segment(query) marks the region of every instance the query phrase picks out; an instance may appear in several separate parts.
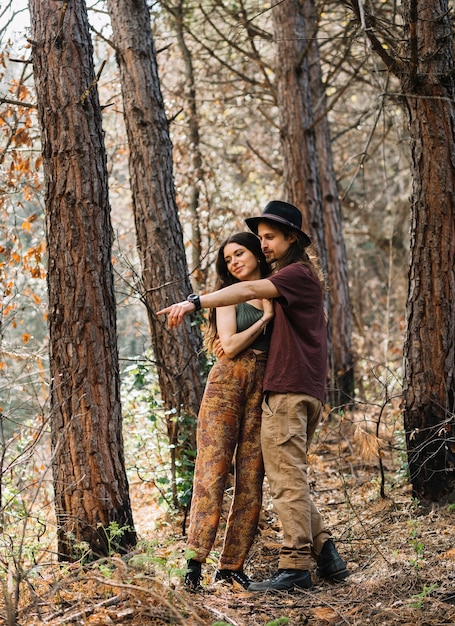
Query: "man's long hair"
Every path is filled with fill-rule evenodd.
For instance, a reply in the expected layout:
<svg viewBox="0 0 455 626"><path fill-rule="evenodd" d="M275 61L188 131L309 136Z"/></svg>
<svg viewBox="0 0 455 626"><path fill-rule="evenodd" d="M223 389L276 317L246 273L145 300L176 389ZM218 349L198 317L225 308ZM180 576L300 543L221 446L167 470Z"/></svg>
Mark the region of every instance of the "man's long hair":
<svg viewBox="0 0 455 626"><path fill-rule="evenodd" d="M286 238L290 238L293 234L297 238L291 245L282 258L274 264L273 270L275 272L291 264L298 263L305 265L319 282L321 286L322 291L326 291L326 285L318 260L316 252L313 245L306 246L302 232L272 220L263 220L273 227L278 229L283 233Z"/></svg>

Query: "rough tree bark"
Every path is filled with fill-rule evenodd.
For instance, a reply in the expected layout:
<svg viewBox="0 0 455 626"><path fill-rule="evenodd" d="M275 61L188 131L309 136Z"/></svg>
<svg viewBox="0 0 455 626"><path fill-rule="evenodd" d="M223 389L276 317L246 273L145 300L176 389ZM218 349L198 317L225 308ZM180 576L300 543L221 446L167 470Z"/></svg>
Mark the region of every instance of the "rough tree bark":
<svg viewBox="0 0 455 626"><path fill-rule="evenodd" d="M404 351L403 407L410 476L415 497L424 501L455 502L455 216L455 91L454 35L448 0L402 0L403 33L399 31L392 46L383 46L377 28L378 22L355 0L351 4L373 48L387 66L401 81L402 97L408 113L411 144L413 188L411 198L411 251L407 308L407 324ZM399 48L398 42L404 41L401 56L391 57L388 51Z"/></svg>
<svg viewBox="0 0 455 626"><path fill-rule="evenodd" d="M48 252L48 272L53 466L59 557L65 560L81 557L76 544L86 542L95 555L107 555L109 550L109 525L115 523L126 531L118 538L119 549L126 549L136 542L124 463L116 330L115 304L111 258L111 231L106 162L100 106L97 93L85 3L81 0L65 3L53 0L30 0L33 48L33 64L42 137L42 147L46 194L46 229Z"/></svg>
<svg viewBox="0 0 455 626"><path fill-rule="evenodd" d="M197 415L203 391L202 370L202 342L198 327L189 320L176 331L169 331L164 321L157 318L154 312L172 302L184 299L191 290L181 227L178 216L173 177L172 148L160 85L154 44L150 24L149 11L145 0L107 0L113 31L113 39L120 72L124 111L129 147L129 167L138 246L142 267L142 279L155 359L163 402L166 410L168 433L175 470L180 445L181 423L179 418L183 410L193 416Z"/></svg>
<svg viewBox="0 0 455 626"><path fill-rule="evenodd" d="M352 345L352 322L347 263L347 257L343 233L343 219L334 166L329 122L327 114L327 98L323 82L319 49L317 38L318 19L314 0L305 0L300 4L307 34L305 45L308 58L312 107L316 141L316 146L324 223L324 233L327 256L330 310L330 324L332 352L330 356L330 388L328 392L329 404L333 407L343 407L354 402L354 359Z"/></svg>
<svg viewBox="0 0 455 626"><path fill-rule="evenodd" d="M411 254L407 308L407 329L404 350L404 414L410 473L415 496L425 500L455 500L455 128L454 38L447 0L429 3L424 0L403 1L403 14L406 26L409 69L402 77L403 92L409 114L413 171L411 230Z"/></svg>
<svg viewBox="0 0 455 626"><path fill-rule="evenodd" d="M352 401L354 388L353 359L351 344L351 317L346 254L342 232L342 219L330 142L330 132L325 108L326 100L323 88L319 54L316 38L316 14L313 1L288 0L273 6L273 14L277 53L277 99L280 112L280 124L284 161L284 188L288 200L303 210L304 223L317 247L322 268L329 286L327 301L329 312L329 372L330 376L327 400L332 407L343 406Z"/></svg>
<svg viewBox="0 0 455 626"><path fill-rule="evenodd" d="M304 216L303 225L314 242L317 249L322 270L327 276L327 255L324 234L324 222L316 147L316 141L313 117L308 59L306 55L302 53L305 47L305 24L298 5L298 0L290 0L275 4L272 11L276 46L276 77L277 99L280 121L280 131L284 162L283 185L287 200L300 208Z"/></svg>

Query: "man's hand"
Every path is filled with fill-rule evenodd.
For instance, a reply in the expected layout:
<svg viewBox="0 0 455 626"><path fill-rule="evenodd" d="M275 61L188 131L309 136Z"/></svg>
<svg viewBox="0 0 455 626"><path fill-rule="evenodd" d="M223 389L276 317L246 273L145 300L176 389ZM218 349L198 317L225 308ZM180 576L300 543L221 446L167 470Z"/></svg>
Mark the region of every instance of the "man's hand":
<svg viewBox="0 0 455 626"><path fill-rule="evenodd" d="M161 310L156 313L158 315L168 315L168 326L170 329L174 328L178 326L182 323L184 316L195 311L195 305L185 300L179 303L173 304Z"/></svg>

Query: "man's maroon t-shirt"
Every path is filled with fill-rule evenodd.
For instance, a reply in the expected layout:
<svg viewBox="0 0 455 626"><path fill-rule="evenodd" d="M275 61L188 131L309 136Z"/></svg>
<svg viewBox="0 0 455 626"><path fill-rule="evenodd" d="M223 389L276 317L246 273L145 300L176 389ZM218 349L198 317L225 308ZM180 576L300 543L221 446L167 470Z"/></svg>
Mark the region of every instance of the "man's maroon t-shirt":
<svg viewBox="0 0 455 626"><path fill-rule="evenodd" d="M284 393L291 392L307 394L324 401L327 371L327 330L323 307L323 295L319 281L305 265L296 263L283 268L268 278L275 285L281 296L275 299L275 314L270 348L264 380L264 391Z"/></svg>

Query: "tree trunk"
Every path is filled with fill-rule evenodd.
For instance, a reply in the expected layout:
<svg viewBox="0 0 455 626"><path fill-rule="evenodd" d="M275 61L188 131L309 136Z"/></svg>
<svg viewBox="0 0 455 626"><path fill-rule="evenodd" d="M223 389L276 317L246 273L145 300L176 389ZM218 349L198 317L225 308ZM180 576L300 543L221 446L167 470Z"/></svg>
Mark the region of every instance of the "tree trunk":
<svg viewBox="0 0 455 626"><path fill-rule="evenodd" d="M106 162L101 115L94 75L92 52L85 3L81 0L65 3L52 0L30 0L33 48L33 64L41 129L46 192L46 228L48 252L48 273L53 464L58 536L59 557L66 560L81 558L80 545L85 541L96 556L108 554L113 547L109 527L114 523L124 531L116 540L118 549L126 549L136 542L124 464L116 328L115 304L111 258L111 231Z"/></svg>
<svg viewBox="0 0 455 626"><path fill-rule="evenodd" d="M400 80L404 102L408 111L411 146L413 187L411 198L411 252L406 313L407 323L404 351L403 409L410 477L414 496L422 501L455 502L455 222L454 215L455 193L455 88L454 39L448 0L402 0L403 35L400 25L397 38L404 49L400 56L393 56L391 50L399 44L384 46L379 39L380 32L375 29L377 22L358 0L351 0L352 9L376 52L390 71L394 72Z"/></svg>
<svg viewBox="0 0 455 626"><path fill-rule="evenodd" d="M276 45L276 68L277 100L279 109L281 141L284 161L284 177L283 186L287 200L300 208L303 213L303 228L309 234L317 249L322 270L327 277L327 256L324 235L324 226L316 147L316 140L313 120L308 60L305 54L305 24L298 5L298 0L288 0L274 5L272 11Z"/></svg>
<svg viewBox="0 0 455 626"><path fill-rule="evenodd" d="M191 263L193 271L191 279L194 290L198 291L206 281L206 273L202 273L200 268L202 256L202 240L200 226L199 206L200 196L200 188L203 183L203 163L200 144L199 115L196 94L196 87L192 53L187 44L185 36L184 19L185 15L184 0L180 0L172 9L173 22L180 51L182 56L185 72L185 82L183 91L186 105L186 120L188 127L188 136L191 158L191 166L188 173L189 181L188 212L191 217L191 238L190 242L191 250Z"/></svg>
<svg viewBox="0 0 455 626"><path fill-rule="evenodd" d="M455 211L455 96L452 20L447 0L433 1L403 1L403 13L407 36L408 70L402 79L403 92L409 114L413 170L411 233L411 253L407 310L407 329L404 350L404 415L410 475L415 496L420 499L434 501L455 501Z"/></svg>
<svg viewBox="0 0 455 626"><path fill-rule="evenodd" d="M328 401L331 407L342 407L353 402L354 394L354 360L351 341L352 331L352 323L346 251L343 233L343 220L334 167L329 123L327 115L327 100L322 75L319 48L317 40L317 18L314 0L305 0L302 4L302 13L306 26L305 30L309 33L307 49L312 106L316 139L316 148L324 218L324 229L329 287L331 344L332 350L330 357L330 386L328 396Z"/></svg>
<svg viewBox="0 0 455 626"><path fill-rule="evenodd" d="M284 163L284 187L287 198L290 202L303 209L304 225L316 245L322 270L330 286L326 300L329 313L329 393L327 399L332 406L344 405L352 399L354 386L353 373L353 358L351 348L351 322L346 255L342 234L341 211L334 173L328 122L324 106L325 100L322 83L319 54L315 38L311 40L305 31L315 27L313 2L305 2L302 9L298 0L290 0L274 5L273 13L277 51L277 98L280 114L280 124ZM313 100L319 104L317 125L314 118Z"/></svg>
<svg viewBox="0 0 455 626"><path fill-rule="evenodd" d="M198 327L188 320L178 329L169 332L165 320L156 318L155 312L170 303L184 299L191 290L181 228L178 216L173 178L172 149L160 86L149 13L145 0L107 0L121 79L124 113L130 151L129 166L138 245L142 266L142 280L162 398L166 411L168 432L174 463L182 442L180 437L191 438L190 447L194 447L194 428L181 419L182 410L193 416L197 415L203 391L202 372L202 343ZM191 432L183 432L184 427Z"/></svg>

